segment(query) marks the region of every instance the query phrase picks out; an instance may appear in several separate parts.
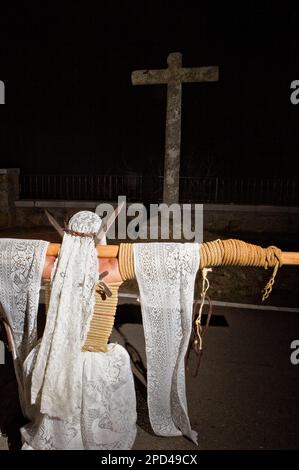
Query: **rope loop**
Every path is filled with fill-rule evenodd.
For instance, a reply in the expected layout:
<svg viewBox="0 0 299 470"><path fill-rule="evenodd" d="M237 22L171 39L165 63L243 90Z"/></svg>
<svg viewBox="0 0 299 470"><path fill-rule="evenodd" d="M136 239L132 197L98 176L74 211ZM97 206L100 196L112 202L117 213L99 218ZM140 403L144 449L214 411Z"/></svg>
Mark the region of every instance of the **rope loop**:
<svg viewBox="0 0 299 470"><path fill-rule="evenodd" d="M255 267L274 268L272 275L266 286L262 291L263 292L262 301L265 301L269 296L272 290L279 267L282 265L282 253L280 249L275 246L270 246L265 248L235 239L221 240L219 239L214 241L201 244L200 248L201 268L213 266L228 265L251 266Z"/></svg>

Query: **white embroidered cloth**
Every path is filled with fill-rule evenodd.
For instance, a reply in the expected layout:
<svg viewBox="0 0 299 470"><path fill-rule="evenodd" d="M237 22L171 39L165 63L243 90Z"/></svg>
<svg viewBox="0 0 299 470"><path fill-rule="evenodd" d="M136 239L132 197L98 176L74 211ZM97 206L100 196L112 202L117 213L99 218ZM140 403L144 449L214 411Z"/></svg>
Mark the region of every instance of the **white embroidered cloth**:
<svg viewBox="0 0 299 470"><path fill-rule="evenodd" d="M155 433L162 436L177 436L183 434L189 437L193 442L197 443L197 433L191 429L187 408L184 362L191 332L195 277L199 266L199 243L157 243L134 244L134 254L135 272L139 287L142 313L146 344L148 401L150 421Z"/></svg>
<svg viewBox="0 0 299 470"><path fill-rule="evenodd" d="M66 418L76 413L81 409L82 395L82 362L80 362L80 352L86 338L95 303L95 290L98 277L98 262L94 239L90 237L82 237L65 233L57 262L55 273L52 277L52 285L46 325L41 344L32 375L31 400L32 404L40 400L40 411L52 417ZM87 211L80 211L70 219L68 228L79 233L97 233L101 225L101 219L97 214Z"/></svg>
<svg viewBox="0 0 299 470"><path fill-rule="evenodd" d="M121 345L108 344L108 352L104 353L80 352L79 359L82 376L82 399L81 410L68 418L62 419L52 418L45 414L40 414L38 404L27 408L27 415L32 422L25 426L21 430L24 443L21 450L82 450L86 449L97 450L130 450L136 437L136 402L134 384L129 355ZM29 355L24 365L24 383L30 396L30 391L32 372L38 351L39 344Z"/></svg>
<svg viewBox="0 0 299 470"><path fill-rule="evenodd" d="M22 376L22 365L27 355L36 344L37 340L37 315L42 272L44 264L48 242L37 240L7 239L0 239L0 304L1 310L0 314L8 322L12 332L14 343L14 365L19 387L21 405L23 405L22 400L23 391Z"/></svg>
<svg viewBox="0 0 299 470"><path fill-rule="evenodd" d="M28 357L24 365L24 381L28 392L26 414L33 421L22 429L24 444L23 449L116 449L123 450L130 449L133 444L136 433L136 402L134 386L129 357L125 350L120 346L111 344L107 353L82 352L81 348L85 342L93 312L95 300L95 289L98 278L98 262L94 239L90 237L81 237L66 232L52 279L52 286L46 326L42 340ZM88 211L83 211L74 215L69 222L69 229L81 233L97 233L102 220L96 214Z"/></svg>

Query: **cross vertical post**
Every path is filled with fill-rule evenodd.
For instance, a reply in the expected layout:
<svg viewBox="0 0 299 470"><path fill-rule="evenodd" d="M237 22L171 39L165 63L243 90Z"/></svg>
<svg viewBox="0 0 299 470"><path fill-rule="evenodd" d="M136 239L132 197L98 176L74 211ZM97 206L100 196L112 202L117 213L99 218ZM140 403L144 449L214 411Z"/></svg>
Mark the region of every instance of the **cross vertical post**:
<svg viewBox="0 0 299 470"><path fill-rule="evenodd" d="M219 77L219 70L217 66L193 68L186 68L182 67L182 54L178 52L168 54L167 60L168 68L159 70L141 70L132 72L132 85L167 84L167 111L166 120L165 143L164 177L163 194L163 202L169 205L175 203L179 202L180 153L181 143L181 112L182 90L182 83L190 82L214 81L218 81Z"/></svg>

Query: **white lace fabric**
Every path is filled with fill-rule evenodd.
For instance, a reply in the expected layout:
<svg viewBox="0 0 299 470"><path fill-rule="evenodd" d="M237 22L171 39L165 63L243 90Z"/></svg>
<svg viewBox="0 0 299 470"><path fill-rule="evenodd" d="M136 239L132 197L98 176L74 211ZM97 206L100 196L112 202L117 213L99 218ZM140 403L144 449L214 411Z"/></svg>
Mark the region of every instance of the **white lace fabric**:
<svg viewBox="0 0 299 470"><path fill-rule="evenodd" d="M104 353L80 352L79 359L82 372L82 401L80 410L67 418L63 419L52 418L45 414L41 414L38 405L32 406L27 409L27 415L32 421L21 429L24 444L23 450L130 450L136 438L136 401L133 377L128 354L121 345L108 344L108 352ZM38 351L39 344L28 357L24 365L24 381L26 389L30 391L32 372Z"/></svg>
<svg viewBox="0 0 299 470"><path fill-rule="evenodd" d="M107 353L82 352L81 348L85 341L94 307L95 286L98 279L98 261L93 239L79 237L66 233L52 280L52 290L45 331L41 342L37 345L36 323L42 270L48 243L41 241L0 239L0 291L1 313L11 326L15 345L15 365L23 408L31 423L21 429L24 443L23 449L81 449L126 450L132 447L136 434L136 402L133 378L128 354L121 346L110 344ZM135 271L139 287L146 342L148 377L148 403L151 424L155 433L162 436L175 436L183 434L196 442L197 434L191 429L187 408L184 361L192 326L192 312L195 278L199 265L199 248L197 243L151 243L134 245ZM71 219L69 228L78 232L97 232L102 220L92 212L84 211L77 214Z"/></svg>
<svg viewBox="0 0 299 470"><path fill-rule="evenodd" d="M155 433L162 436L177 436L183 434L189 437L193 442L197 443L197 433L191 429L187 407L185 379L185 367L184 362L191 332L195 277L199 266L199 245L195 243L159 243L144 243L134 244L134 255L135 271L140 293L141 306L146 343L148 402L150 421Z"/></svg>
<svg viewBox="0 0 299 470"><path fill-rule="evenodd" d="M81 237L65 233L52 281L51 293L46 325L41 344L33 371L31 391L31 401L33 405L39 400L41 413L58 418L66 418L78 412L81 408L82 394L82 364L79 360L81 348L85 341L93 311L95 300L95 289L98 278L98 265L97 254L93 237ZM87 211L83 211L76 214L71 218L68 228L80 233L97 232L101 224L101 219L94 213Z"/></svg>
<svg viewBox="0 0 299 470"><path fill-rule="evenodd" d="M24 365L24 382L26 386L26 414L32 422L21 430L24 442L23 450L48 450L85 449L126 450L132 447L136 434L136 402L134 386L129 357L125 349L118 345L110 344L107 353L82 352L92 316L95 302L95 289L98 278L98 262L94 239L90 237L81 237L66 232L52 278L51 294L44 334L41 341L28 356ZM72 216L68 228L76 232L85 233L98 232L102 220L94 213L84 210Z"/></svg>
<svg viewBox="0 0 299 470"><path fill-rule="evenodd" d="M37 340L37 316L42 272L44 264L48 242L37 240L9 239L0 239L0 304L1 310L0 314L8 323L12 332L14 344L14 363L16 375L19 387L21 405L23 406L23 399L22 366L25 359L28 354L36 344Z"/></svg>

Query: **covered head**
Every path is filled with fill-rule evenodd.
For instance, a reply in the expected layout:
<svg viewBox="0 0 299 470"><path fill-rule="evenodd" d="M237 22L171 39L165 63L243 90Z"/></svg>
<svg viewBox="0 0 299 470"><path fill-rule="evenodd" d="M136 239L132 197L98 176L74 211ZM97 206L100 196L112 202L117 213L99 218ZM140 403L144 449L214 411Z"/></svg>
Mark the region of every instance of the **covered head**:
<svg viewBox="0 0 299 470"><path fill-rule="evenodd" d="M106 237L104 236L101 240L97 241L97 236L102 225L102 220L96 213L89 211L80 211L71 217L65 230L66 234L74 236L93 238L97 244L106 244Z"/></svg>

